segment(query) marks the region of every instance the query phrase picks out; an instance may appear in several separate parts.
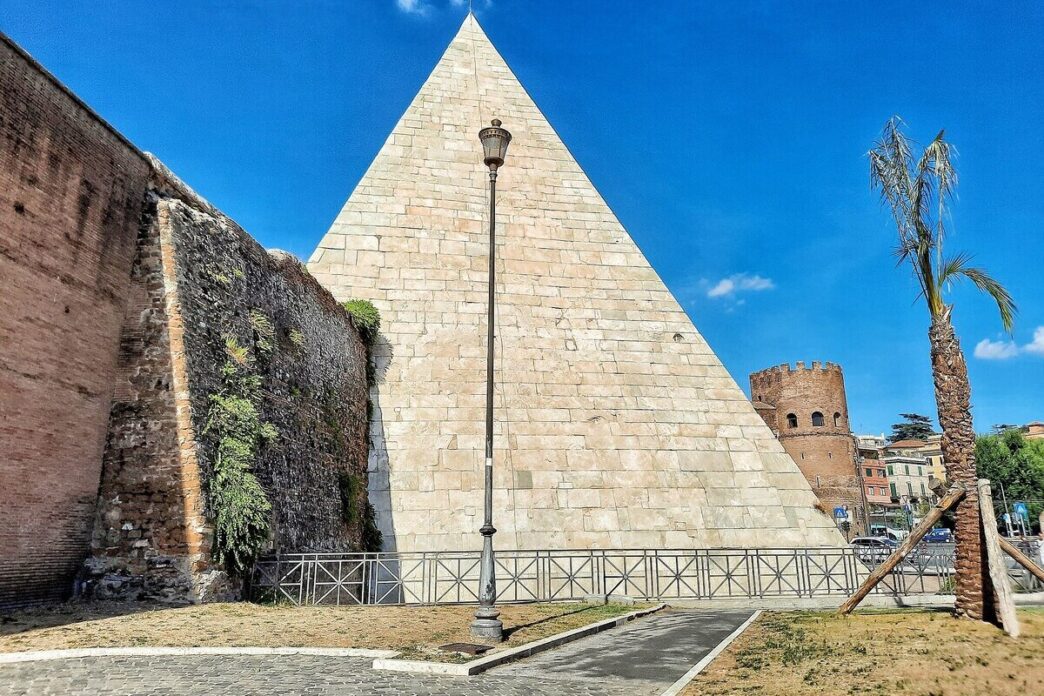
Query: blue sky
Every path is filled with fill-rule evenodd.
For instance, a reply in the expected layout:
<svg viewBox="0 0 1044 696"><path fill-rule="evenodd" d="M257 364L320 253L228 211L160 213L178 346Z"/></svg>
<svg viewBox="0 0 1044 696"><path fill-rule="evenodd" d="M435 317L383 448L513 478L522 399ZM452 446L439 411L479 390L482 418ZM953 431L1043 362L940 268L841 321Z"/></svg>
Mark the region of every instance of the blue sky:
<svg viewBox="0 0 1044 696"><path fill-rule="evenodd" d="M959 151L960 198L953 212L951 248L968 250L1012 291L1021 309L1013 337L1003 336L994 306L966 287L954 289L955 321L968 357L977 429L1044 418L1044 4L1037 2L666 2L526 0L475 0L476 13L487 32L647 256L742 386L748 372L785 361L827 359L844 365L853 427L860 432L884 432L903 410L935 415L927 342L927 316L908 271L894 267L891 219L868 190L866 152L889 116L899 113L922 143L943 127ZM456 31L466 10L454 0L166 3L3 0L0 27L140 147L152 152L265 244L307 257Z"/></svg>

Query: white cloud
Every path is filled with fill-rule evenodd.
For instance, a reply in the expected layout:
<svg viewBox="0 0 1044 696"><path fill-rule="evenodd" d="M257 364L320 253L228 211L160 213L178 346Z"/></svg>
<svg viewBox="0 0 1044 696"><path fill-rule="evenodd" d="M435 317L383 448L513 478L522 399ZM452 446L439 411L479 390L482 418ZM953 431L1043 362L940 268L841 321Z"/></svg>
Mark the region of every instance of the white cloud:
<svg viewBox="0 0 1044 696"><path fill-rule="evenodd" d="M1019 351L1018 346L1012 341L992 341L987 338L982 340L975 346L974 355L976 358L988 360L1005 360L1016 356Z"/></svg>
<svg viewBox="0 0 1044 696"><path fill-rule="evenodd" d="M433 8L433 0L394 0L398 9L407 14L418 16L427 16ZM449 5L456 8L461 8L470 6L469 0L449 0ZM473 5L487 8L491 6L493 0L480 0Z"/></svg>
<svg viewBox="0 0 1044 696"><path fill-rule="evenodd" d="M754 292L772 289L776 286L771 279L756 275L751 275L744 273L738 273L720 280L707 291L707 298L731 298L741 292Z"/></svg>
<svg viewBox="0 0 1044 696"><path fill-rule="evenodd" d="M974 353L975 358L990 360L1004 360L1016 357L1021 354L1030 354L1044 357L1044 326L1038 326L1034 331L1032 341L1020 346L1013 340L1002 340L994 341L987 338L982 340L975 346Z"/></svg>
<svg viewBox="0 0 1044 696"><path fill-rule="evenodd" d="M425 0L396 0L396 4L399 9L408 14L425 15L428 11L428 7L424 1Z"/></svg>
<svg viewBox="0 0 1044 696"><path fill-rule="evenodd" d="M1023 346L1024 351L1038 355L1044 356L1044 326L1038 326L1034 332L1032 342Z"/></svg>

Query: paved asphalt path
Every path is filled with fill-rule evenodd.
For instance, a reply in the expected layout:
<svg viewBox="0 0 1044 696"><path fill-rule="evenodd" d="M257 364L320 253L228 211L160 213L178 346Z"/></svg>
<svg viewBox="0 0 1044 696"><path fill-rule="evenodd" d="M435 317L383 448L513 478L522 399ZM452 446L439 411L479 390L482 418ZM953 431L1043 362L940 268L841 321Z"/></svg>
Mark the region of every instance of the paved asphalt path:
<svg viewBox="0 0 1044 696"><path fill-rule="evenodd" d="M570 682L578 689L585 683L595 683L629 694L658 694L679 679L694 665L749 618L753 612L749 610L705 611L667 609L644 619L626 625L490 671L488 675L502 677L556 679ZM578 690L563 693L583 693Z"/></svg>
<svg viewBox="0 0 1044 696"><path fill-rule="evenodd" d="M95 657L0 665L0 695L88 694L100 696L133 695L240 696L278 694L411 694L431 696L533 696L575 694L582 696L631 696L660 693L749 617L750 611L698 611L664 610L652 616L475 677L454 677L410 674L372 670L370 659L309 656L255 656Z"/></svg>

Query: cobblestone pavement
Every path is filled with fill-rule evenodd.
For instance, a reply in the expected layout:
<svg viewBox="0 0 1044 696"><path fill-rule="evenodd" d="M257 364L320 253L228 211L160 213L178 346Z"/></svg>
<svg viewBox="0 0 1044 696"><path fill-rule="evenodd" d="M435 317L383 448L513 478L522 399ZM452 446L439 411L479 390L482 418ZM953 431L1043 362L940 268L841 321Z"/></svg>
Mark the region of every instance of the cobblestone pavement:
<svg viewBox="0 0 1044 696"><path fill-rule="evenodd" d="M151 695L233 696L283 694L386 694L426 696L541 696L545 695L612 696L636 696L660 694L749 617L750 610L699 611L691 610L665 610L649 617L473 677L410 674L372 670L372 659L298 655L234 656L137 656L81 658L0 665L0 696L60 694L89 694L93 696L142 696Z"/></svg>
<svg viewBox="0 0 1044 696"><path fill-rule="evenodd" d="M143 696L150 695L235 696L283 694L345 694L459 696L471 695L530 696L573 694L584 696L624 696L634 692L598 684L528 676L500 677L486 674L468 678L409 674L372 670L372 659L305 656L276 656L97 657L0 665L0 695L8 695L85 694L100 696Z"/></svg>

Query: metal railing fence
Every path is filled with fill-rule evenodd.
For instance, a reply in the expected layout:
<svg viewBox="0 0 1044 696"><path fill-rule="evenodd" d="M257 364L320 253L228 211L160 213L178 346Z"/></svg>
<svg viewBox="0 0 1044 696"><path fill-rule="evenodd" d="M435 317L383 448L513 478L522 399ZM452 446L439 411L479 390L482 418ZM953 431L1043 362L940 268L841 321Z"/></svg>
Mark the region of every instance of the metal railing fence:
<svg viewBox="0 0 1044 696"><path fill-rule="evenodd" d="M497 603L579 600L591 595L622 595L645 600L842 596L851 594L888 553L875 549L827 548L793 549L512 550L496 552ZM466 552L362 553L285 553L262 558L251 573L249 588L252 599L287 602L299 605L328 604L454 604L477 602L479 551ZM875 594L896 595L953 593L953 546L949 544L923 544L916 549L874 589ZM1043 589L1031 575L1012 565L1008 568L1017 592ZM1026 548L1034 559L1038 550Z"/></svg>

